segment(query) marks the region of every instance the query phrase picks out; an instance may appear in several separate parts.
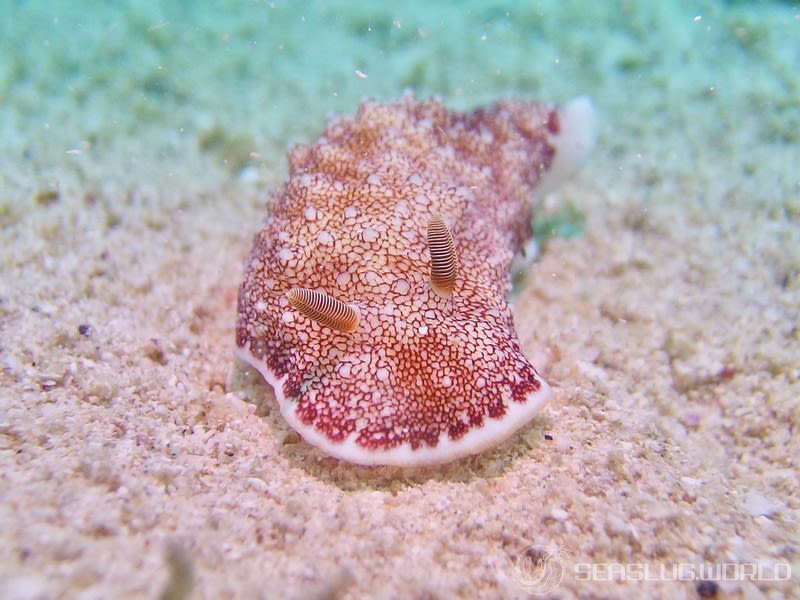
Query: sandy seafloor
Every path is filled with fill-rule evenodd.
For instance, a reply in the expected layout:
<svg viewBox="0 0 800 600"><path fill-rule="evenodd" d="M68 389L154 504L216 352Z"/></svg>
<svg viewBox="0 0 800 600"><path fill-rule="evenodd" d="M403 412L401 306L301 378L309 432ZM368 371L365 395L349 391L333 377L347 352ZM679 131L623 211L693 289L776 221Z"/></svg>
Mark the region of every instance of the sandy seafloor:
<svg viewBox="0 0 800 600"><path fill-rule="evenodd" d="M800 598L800 476L798 472L800 412L800 9L797 2L530 2L406 3L396 10L368 2L221 2L205 8L191 2L1 2L0 11L0 598L532 598L535 558L550 554L561 580L549 598L698 598L698 582L669 580L700 566L737 565L719 585L718 598ZM561 102L582 93L593 97L600 119L599 141L587 165L567 184L541 200L540 220L571 204L584 217L583 234L550 240L513 297L518 330L527 354L556 389L553 402L529 427L494 451L447 466L416 471L353 467L323 456L286 428L266 383L232 356L235 300L244 258L265 211L266 195L286 177L285 147L315 139L332 112L354 113L362 96L391 100L410 86L421 98L438 93L451 108L464 109L511 95ZM646 564L651 581L634 581ZM762 569L754 582L748 564Z"/></svg>

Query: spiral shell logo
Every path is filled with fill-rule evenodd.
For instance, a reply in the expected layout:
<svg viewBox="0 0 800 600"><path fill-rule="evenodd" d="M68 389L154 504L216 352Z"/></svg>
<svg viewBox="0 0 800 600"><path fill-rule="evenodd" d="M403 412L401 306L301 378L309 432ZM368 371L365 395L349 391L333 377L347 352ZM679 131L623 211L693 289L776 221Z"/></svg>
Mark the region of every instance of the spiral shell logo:
<svg viewBox="0 0 800 600"><path fill-rule="evenodd" d="M552 592L561 582L564 576L569 555L563 548L557 547L553 549L532 545L515 558L513 569L513 577L525 592L535 596L541 596Z"/></svg>

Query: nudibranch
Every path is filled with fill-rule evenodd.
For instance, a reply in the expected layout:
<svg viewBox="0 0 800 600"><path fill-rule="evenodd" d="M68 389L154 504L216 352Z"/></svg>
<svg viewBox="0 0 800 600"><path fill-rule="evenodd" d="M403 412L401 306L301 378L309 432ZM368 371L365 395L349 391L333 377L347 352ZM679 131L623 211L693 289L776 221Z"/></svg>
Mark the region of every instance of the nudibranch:
<svg viewBox="0 0 800 600"><path fill-rule="evenodd" d="M534 194L572 171L595 142L593 104L584 96L559 107L509 99L466 113L449 112L439 100L418 101L410 94L392 103L362 102L355 117L334 117L318 141L289 149L289 179L273 197L263 228L256 234L239 293L236 335L237 355L258 370L273 389L283 417L306 441L329 455L357 464L411 466L444 463L493 447L525 425L547 402L551 389L523 354L507 301L512 260L530 239Z"/></svg>

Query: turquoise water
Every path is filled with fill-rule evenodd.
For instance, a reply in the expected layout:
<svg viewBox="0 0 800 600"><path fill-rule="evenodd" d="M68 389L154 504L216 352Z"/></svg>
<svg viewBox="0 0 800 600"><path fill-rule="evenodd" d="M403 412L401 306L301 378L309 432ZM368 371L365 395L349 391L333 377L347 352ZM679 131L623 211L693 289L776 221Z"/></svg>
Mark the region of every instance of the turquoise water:
<svg viewBox="0 0 800 600"><path fill-rule="evenodd" d="M440 94L452 107L463 108L511 94L560 101L581 93L592 95L605 113L606 130L633 128L647 142L668 122L689 126L688 105L704 98L740 112L751 106L760 142L796 143L798 134L798 4L789 2L609 3L559 2L412 2L388 9L375 2L218 2L207 5L189 2L89 2L78 7L70 2L16 2L2 0L0 76L3 146L41 156L56 146L53 161L64 144L103 144L143 135L152 136L154 151L174 153L173 147L198 144L202 149L229 141L236 167L249 160L236 143L261 149L306 139L319 131L324 117L333 112L352 112L361 96L391 99L409 87L421 96ZM605 147L614 152L614 139L608 138Z"/></svg>

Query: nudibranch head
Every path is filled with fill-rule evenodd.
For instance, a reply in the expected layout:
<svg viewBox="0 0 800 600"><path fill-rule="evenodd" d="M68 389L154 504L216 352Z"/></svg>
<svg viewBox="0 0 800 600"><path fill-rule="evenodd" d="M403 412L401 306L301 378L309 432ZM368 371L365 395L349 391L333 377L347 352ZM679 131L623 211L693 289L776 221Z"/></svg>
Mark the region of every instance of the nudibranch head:
<svg viewBox="0 0 800 600"><path fill-rule="evenodd" d="M240 291L237 330L238 355L258 370L273 387L284 418L305 440L332 456L359 464L423 465L448 462L496 445L528 422L550 397L549 387L522 353L507 302L510 262L530 233L531 192L541 175L551 167L560 139L552 125L561 113L540 104L508 101L467 114L450 113L437 101L418 102L408 96L392 104L363 103L355 118L335 118L317 143L289 151L290 179L277 194L262 231L256 235Z"/></svg>

